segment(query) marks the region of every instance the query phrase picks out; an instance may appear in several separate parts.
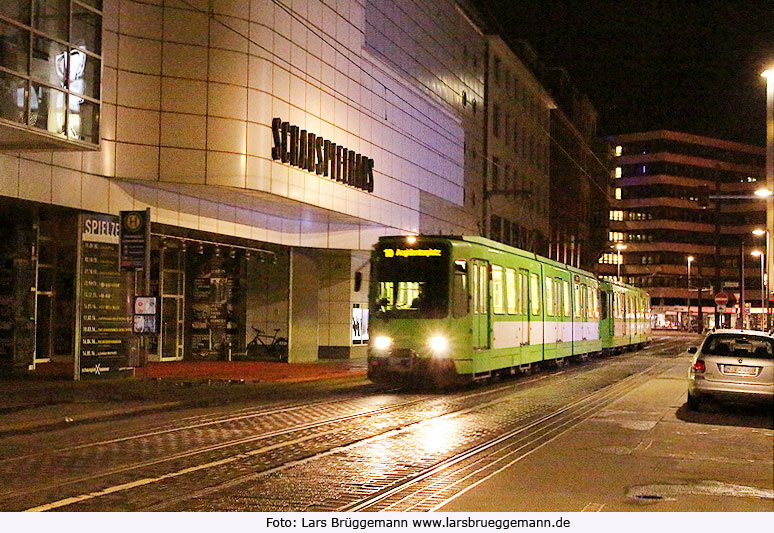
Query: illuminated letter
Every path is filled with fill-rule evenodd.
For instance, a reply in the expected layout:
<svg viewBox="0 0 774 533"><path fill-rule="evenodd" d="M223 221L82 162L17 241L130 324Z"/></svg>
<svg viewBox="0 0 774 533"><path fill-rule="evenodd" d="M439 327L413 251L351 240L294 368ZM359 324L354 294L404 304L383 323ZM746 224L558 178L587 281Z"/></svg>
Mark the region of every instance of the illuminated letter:
<svg viewBox="0 0 774 533"><path fill-rule="evenodd" d="M323 169L323 176L328 178L330 164L332 157L332 152L331 147L334 146L329 140L324 140L324 153L323 162L324 160Z"/></svg>
<svg viewBox="0 0 774 533"><path fill-rule="evenodd" d="M362 183L363 183L362 176L362 158L361 154L355 154L354 173L354 178L353 185L361 189L363 188Z"/></svg>
<svg viewBox="0 0 774 533"><path fill-rule="evenodd" d="M298 126L290 126L290 156L289 161L290 165L296 165L298 160L299 144L298 142L299 128Z"/></svg>
<svg viewBox="0 0 774 533"><path fill-rule="evenodd" d="M348 154L348 169L347 182L349 185L353 185L355 180L355 155L354 151L350 150Z"/></svg>
<svg viewBox="0 0 774 533"><path fill-rule="evenodd" d="M301 168L305 168L307 159L307 139L308 135L306 130L301 130L299 141L299 155L297 163L297 166Z"/></svg>
<svg viewBox="0 0 774 533"><path fill-rule="evenodd" d="M342 152L342 162L341 177L340 181L343 183L348 184L349 174L348 168L349 166L349 162L348 158L349 150L343 147Z"/></svg>
<svg viewBox="0 0 774 533"><path fill-rule="evenodd" d="M280 132L281 124L281 118L274 118L272 121L272 130L274 143L274 147L272 149L272 158L275 160L281 160L281 136Z"/></svg>
<svg viewBox="0 0 774 533"><path fill-rule="evenodd" d="M311 172L315 172L315 150L316 138L315 134L309 133L308 136L307 162L306 170Z"/></svg>
<svg viewBox="0 0 774 533"><path fill-rule="evenodd" d="M288 137L289 123L284 121L281 125L281 153L282 157L281 159L283 163L287 163L289 161L288 142Z"/></svg>
<svg viewBox="0 0 774 533"><path fill-rule="evenodd" d="M323 157L323 152L324 140L321 136L316 139L316 173L319 175L323 174L323 168L326 160Z"/></svg>
<svg viewBox="0 0 774 533"><path fill-rule="evenodd" d="M342 154L343 148L340 146L336 146L336 157L335 166L336 170L335 175L336 181L342 181Z"/></svg>
<svg viewBox="0 0 774 533"><path fill-rule="evenodd" d="M368 157L366 166L367 168L367 178L366 185L367 183L366 190L369 192L373 192L374 188L374 178L373 174L374 160Z"/></svg>

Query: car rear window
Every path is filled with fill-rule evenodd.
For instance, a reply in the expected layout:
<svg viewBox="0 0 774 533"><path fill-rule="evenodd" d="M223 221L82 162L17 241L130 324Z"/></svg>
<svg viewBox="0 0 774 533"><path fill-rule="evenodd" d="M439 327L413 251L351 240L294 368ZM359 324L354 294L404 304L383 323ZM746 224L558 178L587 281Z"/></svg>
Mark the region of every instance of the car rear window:
<svg viewBox="0 0 774 533"><path fill-rule="evenodd" d="M766 359L774 359L774 342L772 339L753 335L739 335L718 334L711 335L706 339L702 349L702 354L713 355L721 355L747 357L752 357Z"/></svg>

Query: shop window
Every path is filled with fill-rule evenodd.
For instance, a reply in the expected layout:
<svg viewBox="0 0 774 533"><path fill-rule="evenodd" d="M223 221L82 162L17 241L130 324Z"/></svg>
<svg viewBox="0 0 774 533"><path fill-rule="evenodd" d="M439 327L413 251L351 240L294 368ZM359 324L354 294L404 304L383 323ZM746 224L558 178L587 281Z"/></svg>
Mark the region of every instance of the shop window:
<svg viewBox="0 0 774 533"><path fill-rule="evenodd" d="M367 344L369 339L368 330L369 311L366 305L361 307L361 304L353 304L352 311L352 344L354 345Z"/></svg>

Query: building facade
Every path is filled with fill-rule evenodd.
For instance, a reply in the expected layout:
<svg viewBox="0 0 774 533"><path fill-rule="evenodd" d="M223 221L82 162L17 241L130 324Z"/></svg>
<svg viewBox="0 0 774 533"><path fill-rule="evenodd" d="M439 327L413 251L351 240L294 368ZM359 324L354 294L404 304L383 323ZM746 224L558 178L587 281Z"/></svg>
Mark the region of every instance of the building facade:
<svg viewBox="0 0 774 533"><path fill-rule="evenodd" d="M364 355L367 342L369 248L381 235L415 233L480 233L486 152L484 145L486 38L467 10L450 0L427 4L418 0L307 2L172 0L13 0L0 5L0 220L5 236L0 245L0 358L5 366L33 368L51 361L75 362L76 375L117 371L142 362L231 358L243 351L256 330L288 338L287 358L293 362ZM150 269L118 271L119 213L150 212ZM157 333L136 333L137 295L157 297Z"/></svg>
<svg viewBox="0 0 774 533"><path fill-rule="evenodd" d="M499 36L489 35L487 39L486 106L485 167L486 179L482 193L484 234L493 239L527 250L545 255L549 236L550 116L556 105L534 73ZM521 47L529 52L526 46Z"/></svg>
<svg viewBox="0 0 774 533"><path fill-rule="evenodd" d="M557 107L551 113L550 188L550 223L548 257L592 271L599 258L606 247L610 191L608 145L597 137L597 114L587 97L578 91L571 81L567 72L560 68L546 69L544 77L546 86L557 103Z"/></svg>
<svg viewBox="0 0 774 533"><path fill-rule="evenodd" d="M610 210L609 250L600 258L599 274L610 277L621 276L624 281L647 289L651 296L656 327L683 328L715 325L715 294L722 292L729 296L727 307L717 318L725 325L741 325L741 309L748 306L747 325L758 325L768 305L761 284L765 282L762 253L766 254L766 234L755 236L753 230L766 230L765 203L753 193L764 186L765 151L759 147L672 131L660 130L612 137L608 139L614 150L614 198Z"/></svg>

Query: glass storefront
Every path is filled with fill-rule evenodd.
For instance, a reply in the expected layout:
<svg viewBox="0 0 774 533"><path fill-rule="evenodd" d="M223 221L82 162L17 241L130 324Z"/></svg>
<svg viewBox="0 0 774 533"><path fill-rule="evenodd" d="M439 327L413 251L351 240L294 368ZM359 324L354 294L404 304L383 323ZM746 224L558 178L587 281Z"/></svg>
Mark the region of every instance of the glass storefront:
<svg viewBox="0 0 774 533"><path fill-rule="evenodd" d="M288 337L288 252L280 247L270 249L243 243L218 242L213 236L177 229L175 236L154 234L152 242L151 294L157 297L160 305L158 335L150 339L149 359L159 361L184 360L218 360L225 361L243 358L247 344L258 330L270 336L276 331L278 336Z"/></svg>
<svg viewBox="0 0 774 533"><path fill-rule="evenodd" d="M21 125L73 140L98 145L101 89L100 78L102 58L102 24L101 1L55 0L0 2L0 24L0 118Z"/></svg>
<svg viewBox="0 0 774 533"><path fill-rule="evenodd" d="M0 240L0 367L26 367L57 359L72 360L74 345L77 241L76 237L78 213L74 210L0 198L0 225L3 229L4 238Z"/></svg>

